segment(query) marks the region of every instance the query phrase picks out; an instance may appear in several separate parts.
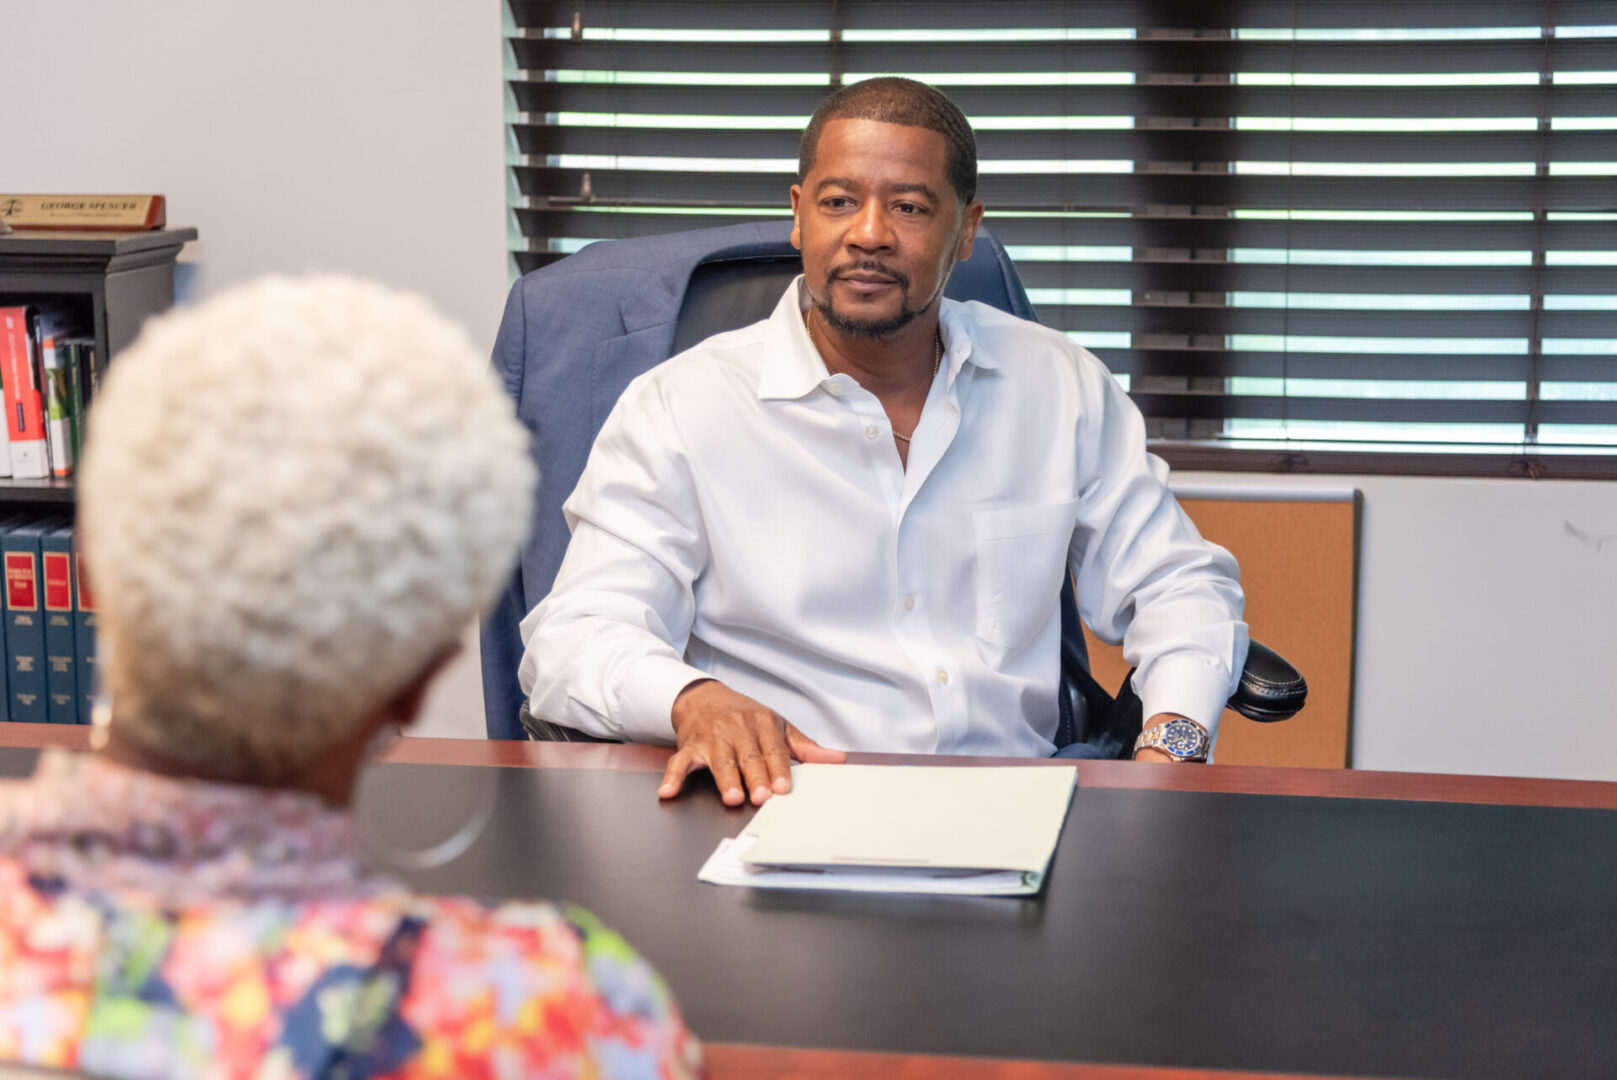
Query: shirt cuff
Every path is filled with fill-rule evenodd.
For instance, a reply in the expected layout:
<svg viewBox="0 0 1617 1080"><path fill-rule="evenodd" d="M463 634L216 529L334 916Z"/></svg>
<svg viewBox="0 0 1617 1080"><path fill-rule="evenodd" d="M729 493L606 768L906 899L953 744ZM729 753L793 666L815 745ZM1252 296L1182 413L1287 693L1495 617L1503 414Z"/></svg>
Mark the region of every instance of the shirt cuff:
<svg viewBox="0 0 1617 1080"><path fill-rule="evenodd" d="M661 656L646 656L634 663L623 682L618 698L617 720L626 741L671 744L676 741L671 719L672 706L679 693L692 683L713 677L680 661Z"/></svg>
<svg viewBox="0 0 1617 1080"><path fill-rule="evenodd" d="M1232 690L1229 678L1222 667L1214 662L1190 657L1160 659L1153 667L1149 683L1140 690L1144 722L1149 723L1152 717L1163 712L1181 715L1198 722L1208 731L1210 742L1216 738L1219 719Z"/></svg>

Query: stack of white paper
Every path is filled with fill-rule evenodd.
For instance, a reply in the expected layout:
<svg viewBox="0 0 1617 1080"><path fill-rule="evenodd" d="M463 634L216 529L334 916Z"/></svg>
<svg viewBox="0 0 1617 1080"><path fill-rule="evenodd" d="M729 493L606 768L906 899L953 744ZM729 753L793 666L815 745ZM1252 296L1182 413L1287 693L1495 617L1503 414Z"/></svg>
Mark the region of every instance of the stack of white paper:
<svg viewBox="0 0 1617 1080"><path fill-rule="evenodd" d="M772 796L738 837L723 841L698 874L701 880L714 884L777 888L988 895L1027 895L1039 892L1076 785L1076 769L1056 767L934 767L795 764L792 793Z"/></svg>

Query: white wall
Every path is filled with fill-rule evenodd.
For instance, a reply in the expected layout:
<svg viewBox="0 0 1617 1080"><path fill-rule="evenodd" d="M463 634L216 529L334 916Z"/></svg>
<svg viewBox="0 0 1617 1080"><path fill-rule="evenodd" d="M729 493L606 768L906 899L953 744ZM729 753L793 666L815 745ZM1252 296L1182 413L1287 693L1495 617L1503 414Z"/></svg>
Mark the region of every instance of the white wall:
<svg viewBox="0 0 1617 1080"><path fill-rule="evenodd" d="M1357 768L1617 780L1617 482L1487 480L1381 477L1256 477L1252 474L1177 473L1175 482L1358 487L1364 494L1353 751Z"/></svg>
<svg viewBox="0 0 1617 1080"><path fill-rule="evenodd" d="M170 221L200 228L198 293L271 270L344 269L421 290L468 326L479 345L490 345L506 289L499 0L289 0L253 5L205 0L0 0L0 104L10 121L0 133L0 190L163 192L171 198ZM1358 486L1366 493L1357 674L1355 757L1359 767L1617 779L1617 483L1183 475L1184 481ZM470 656L446 678L429 709L429 731L481 733L480 682ZM63 78L63 55L72 56L72 78Z"/></svg>
<svg viewBox="0 0 1617 1080"><path fill-rule="evenodd" d="M286 0L258 5L217 0L0 0L0 191L162 193L169 198L169 223L198 227L183 294L191 298L264 273L340 269L419 291L465 325L481 348L491 346L506 291L501 6L497 0ZM473 637L471 654L448 673L428 709L428 731L482 734L481 690Z"/></svg>

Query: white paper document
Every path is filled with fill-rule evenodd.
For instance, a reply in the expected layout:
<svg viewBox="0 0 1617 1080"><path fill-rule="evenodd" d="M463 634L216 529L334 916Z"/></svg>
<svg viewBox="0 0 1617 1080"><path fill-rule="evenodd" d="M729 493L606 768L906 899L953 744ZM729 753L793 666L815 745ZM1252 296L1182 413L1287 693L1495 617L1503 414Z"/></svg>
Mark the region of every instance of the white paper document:
<svg viewBox="0 0 1617 1080"><path fill-rule="evenodd" d="M768 800L737 838L724 840L700 870L699 879L713 884L776 888L986 895L1032 895L1040 890L1077 782L1075 769L1056 767L937 767L798 764L793 767L793 791Z"/></svg>

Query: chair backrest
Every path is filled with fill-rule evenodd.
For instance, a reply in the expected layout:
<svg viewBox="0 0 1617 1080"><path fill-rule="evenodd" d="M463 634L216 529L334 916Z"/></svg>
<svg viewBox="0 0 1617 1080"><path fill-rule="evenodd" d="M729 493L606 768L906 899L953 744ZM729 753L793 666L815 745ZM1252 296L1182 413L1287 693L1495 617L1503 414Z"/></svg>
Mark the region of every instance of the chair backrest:
<svg viewBox="0 0 1617 1080"><path fill-rule="evenodd" d="M570 537L560 508L576 484L598 430L628 382L651 367L716 333L766 318L802 265L789 240L789 220L597 243L520 279L511 291L494 349L494 363L534 439L533 453L540 472L534 526L510 585L483 627L481 645L486 719L490 738L523 738L518 712L523 700L516 675L522 651L517 624L549 591ZM1034 318L1033 308L1002 245L982 229L971 259L956 266L945 292L951 299L981 301L1024 318Z"/></svg>

